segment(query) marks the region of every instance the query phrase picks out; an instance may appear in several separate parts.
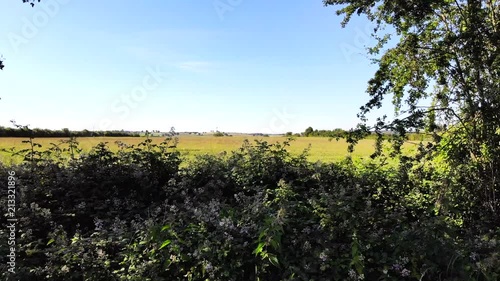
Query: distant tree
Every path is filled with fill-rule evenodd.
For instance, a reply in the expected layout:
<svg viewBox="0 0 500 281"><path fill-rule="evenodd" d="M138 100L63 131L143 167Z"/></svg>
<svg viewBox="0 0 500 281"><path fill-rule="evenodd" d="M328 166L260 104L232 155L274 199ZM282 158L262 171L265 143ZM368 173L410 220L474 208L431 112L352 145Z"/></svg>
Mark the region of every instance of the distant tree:
<svg viewBox="0 0 500 281"><path fill-rule="evenodd" d="M312 134L314 131L312 127L308 127L305 131L304 134L305 136L309 136L312 135Z"/></svg>
<svg viewBox="0 0 500 281"><path fill-rule="evenodd" d="M333 130L320 130L316 129L315 131L312 127L308 127L303 133L303 135L308 137L313 136L322 137L339 138L344 137L344 136L346 132L342 129L338 128Z"/></svg>
<svg viewBox="0 0 500 281"><path fill-rule="evenodd" d="M68 128L64 128L63 127L62 132L65 137L70 136L70 132L71 133L69 129Z"/></svg>
<svg viewBox="0 0 500 281"><path fill-rule="evenodd" d="M214 134L213 132L213 136L216 137L221 137L225 136L225 134L217 130Z"/></svg>

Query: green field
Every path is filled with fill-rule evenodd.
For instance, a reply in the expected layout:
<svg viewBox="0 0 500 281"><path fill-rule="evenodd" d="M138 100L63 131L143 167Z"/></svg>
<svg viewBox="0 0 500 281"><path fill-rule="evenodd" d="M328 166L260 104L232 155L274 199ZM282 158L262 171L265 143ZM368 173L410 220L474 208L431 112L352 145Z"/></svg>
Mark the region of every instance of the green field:
<svg viewBox="0 0 500 281"><path fill-rule="evenodd" d="M247 135L243 135L228 137L217 137L206 135L202 136L184 135L179 135L177 149L181 154L187 158L191 158L196 155L203 154L217 154L225 151L228 152L238 149L243 143L245 139L266 141L270 143L282 142L286 140L286 137L270 136L272 137L258 137ZM323 137L298 137L290 144L289 151L295 154L299 154L310 145L311 146L308 159L311 161L318 161L329 162L341 160L348 155L347 150L347 143L343 140L336 141ZM76 139L85 153L100 142L107 142L112 151L118 150L118 145L114 142L119 141L131 145L136 145L145 140L145 137L87 137ZM368 157L374 150L374 145L375 141L371 139L360 140L352 156L356 158ZM0 138L0 149L8 149L15 147L17 150L30 147L25 143L21 142L27 138ZM52 142L57 144L64 139L58 138L37 138L33 141L42 145L42 150L50 147ZM4 152L0 152L0 161L5 163L18 162L20 159L13 159L9 153ZM161 137L152 137L153 143L159 143L165 139ZM416 142L407 142L406 148L411 149Z"/></svg>

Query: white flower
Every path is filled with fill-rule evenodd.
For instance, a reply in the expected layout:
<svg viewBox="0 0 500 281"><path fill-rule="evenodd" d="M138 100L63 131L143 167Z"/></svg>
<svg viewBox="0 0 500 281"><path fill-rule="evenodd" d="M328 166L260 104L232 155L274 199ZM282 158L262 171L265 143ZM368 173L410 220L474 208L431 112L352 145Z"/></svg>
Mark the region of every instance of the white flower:
<svg viewBox="0 0 500 281"><path fill-rule="evenodd" d="M320 252L319 258L324 262L328 259L328 255L324 252L322 252L321 254Z"/></svg>
<svg viewBox="0 0 500 281"><path fill-rule="evenodd" d="M357 276L356 272L352 269L350 269L348 273L350 279L356 279L357 277Z"/></svg>
<svg viewBox="0 0 500 281"><path fill-rule="evenodd" d="M392 266L393 270L397 271L401 271L402 267L400 264L393 264Z"/></svg>
<svg viewBox="0 0 500 281"><path fill-rule="evenodd" d="M228 228L231 229L233 228L233 224L230 218L222 218L219 223L219 227L220 226L224 228Z"/></svg>
<svg viewBox="0 0 500 281"><path fill-rule="evenodd" d="M101 231L103 228L103 221L97 218L94 218L95 230L97 231Z"/></svg>
<svg viewBox="0 0 500 281"><path fill-rule="evenodd" d="M400 257L401 264L405 265L406 264L409 262L409 258L407 257L401 257L403 258Z"/></svg>
<svg viewBox="0 0 500 281"><path fill-rule="evenodd" d="M302 232L302 233L309 234L311 233L311 231L310 227L307 227L303 229Z"/></svg>
<svg viewBox="0 0 500 281"><path fill-rule="evenodd" d="M98 258L103 258L105 254L103 250L102 249L98 249L97 252Z"/></svg>
<svg viewBox="0 0 500 281"><path fill-rule="evenodd" d="M408 277L410 275L411 271L407 269L403 269L401 272L401 276L404 277Z"/></svg>
<svg viewBox="0 0 500 281"><path fill-rule="evenodd" d="M78 209L84 209L86 207L86 203L84 202L79 203L76 207Z"/></svg>
<svg viewBox="0 0 500 281"><path fill-rule="evenodd" d="M213 267L209 261L205 266L205 270L208 272L212 271L213 269Z"/></svg>

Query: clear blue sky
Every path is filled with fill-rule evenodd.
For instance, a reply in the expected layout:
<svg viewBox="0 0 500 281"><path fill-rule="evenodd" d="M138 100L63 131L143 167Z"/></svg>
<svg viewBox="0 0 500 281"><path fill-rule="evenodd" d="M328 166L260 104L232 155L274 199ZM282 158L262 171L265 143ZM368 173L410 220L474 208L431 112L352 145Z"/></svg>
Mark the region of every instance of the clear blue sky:
<svg viewBox="0 0 500 281"><path fill-rule="evenodd" d="M118 0L46 0L33 8L19 0L2 0L0 4L0 53L5 59L5 68L0 74L0 125L10 126L9 119L35 127L57 129L68 127L73 130L88 129L168 130L173 125L177 131L209 131L282 133L288 131L301 132L309 126L319 129L349 128L355 126L359 107L367 101L366 84L376 70L363 53L370 25L364 18L356 18L345 30L340 27L341 17L335 15L335 7L324 7L322 1L248 0L171 1L157 0L126 1Z"/></svg>

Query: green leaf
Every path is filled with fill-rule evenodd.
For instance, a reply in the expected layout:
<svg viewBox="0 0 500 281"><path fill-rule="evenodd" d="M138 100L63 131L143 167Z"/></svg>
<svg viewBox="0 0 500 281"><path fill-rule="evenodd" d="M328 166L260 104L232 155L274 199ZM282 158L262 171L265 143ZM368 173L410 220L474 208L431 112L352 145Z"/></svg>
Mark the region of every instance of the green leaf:
<svg viewBox="0 0 500 281"><path fill-rule="evenodd" d="M265 243L264 242L260 242L257 247L253 252L255 255L259 255L262 251L265 245Z"/></svg>
<svg viewBox="0 0 500 281"><path fill-rule="evenodd" d="M159 249L161 249L169 245L170 243L171 245L171 240L165 240L162 244Z"/></svg>
<svg viewBox="0 0 500 281"><path fill-rule="evenodd" d="M273 255L269 255L269 260L271 263L272 264L277 267L279 267L279 262L277 256Z"/></svg>
<svg viewBox="0 0 500 281"><path fill-rule="evenodd" d="M52 238L52 239L49 240L46 245L49 245L53 243L54 242L56 241Z"/></svg>

